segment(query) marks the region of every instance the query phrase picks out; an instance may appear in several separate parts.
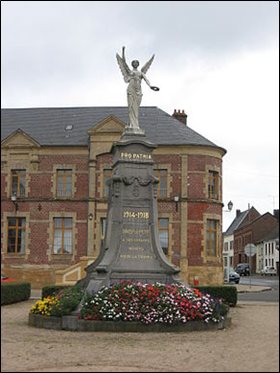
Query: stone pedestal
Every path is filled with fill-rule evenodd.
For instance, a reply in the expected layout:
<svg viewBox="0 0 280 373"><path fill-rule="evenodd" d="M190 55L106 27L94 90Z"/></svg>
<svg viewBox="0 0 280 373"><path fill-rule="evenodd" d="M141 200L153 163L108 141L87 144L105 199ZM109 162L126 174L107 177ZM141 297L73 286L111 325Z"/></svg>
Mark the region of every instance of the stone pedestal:
<svg viewBox="0 0 280 373"><path fill-rule="evenodd" d="M84 282L87 291L91 293L99 291L101 287L110 285L125 279L135 282L153 283L158 282L168 284L179 282L179 268L169 262L161 249L159 241L157 204L158 180L154 177L152 152L157 146L147 141L145 135L138 134L134 135L125 133L121 140L113 146L111 151L114 155L113 170L113 176L111 181L107 215L107 228L104 243L99 256L96 261L86 269L87 276Z"/></svg>

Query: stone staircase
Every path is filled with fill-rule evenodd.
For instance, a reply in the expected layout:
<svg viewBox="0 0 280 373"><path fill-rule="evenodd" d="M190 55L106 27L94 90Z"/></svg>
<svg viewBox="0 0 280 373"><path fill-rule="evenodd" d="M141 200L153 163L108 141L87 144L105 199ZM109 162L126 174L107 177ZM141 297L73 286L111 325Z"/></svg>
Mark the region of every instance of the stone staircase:
<svg viewBox="0 0 280 373"><path fill-rule="evenodd" d="M56 278L56 285L75 285L77 281L78 281L85 277L86 273L85 268L96 260L96 257L91 257L87 256L81 258L79 263L78 263L67 268L62 270L58 270L55 272Z"/></svg>

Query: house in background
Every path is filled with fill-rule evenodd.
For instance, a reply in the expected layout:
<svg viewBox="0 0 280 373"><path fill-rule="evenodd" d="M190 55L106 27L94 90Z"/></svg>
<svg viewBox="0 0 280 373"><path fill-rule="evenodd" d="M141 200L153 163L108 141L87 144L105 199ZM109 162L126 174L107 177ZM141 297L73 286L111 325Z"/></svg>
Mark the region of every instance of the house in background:
<svg viewBox="0 0 280 373"><path fill-rule="evenodd" d="M260 273L262 269L266 266L273 267L277 270L277 274L279 275L279 224L269 233L263 239L257 246L259 250L257 250L257 268L255 272Z"/></svg>
<svg viewBox="0 0 280 373"><path fill-rule="evenodd" d="M249 258L245 254L244 250L247 244L252 243L256 245L265 239L265 237L269 234L278 226L277 211L279 215L279 210L275 210L273 215L268 212L260 216L256 216L260 214L254 209L253 213L249 216L243 222L234 232L234 263L235 267L238 263L244 263L249 262ZM257 255L252 258L252 272L255 273L257 269Z"/></svg>
<svg viewBox="0 0 280 373"><path fill-rule="evenodd" d="M112 144L120 139L126 125L128 114L128 107L82 107L78 108L51 108L1 109L1 270L8 276L30 281L35 288L54 283L71 284L84 277L86 266L94 261L99 254L106 227L107 201L108 194L107 181L112 177ZM155 175L159 180L158 194L159 236L162 248L170 261L181 268L181 280L192 284L194 277L199 277L201 284L223 284L222 243L222 160L226 151L193 130L186 123L187 116L184 112L174 111L172 116L155 107L141 107L139 114L140 127L145 130L148 140L158 145L153 154Z"/></svg>
<svg viewBox="0 0 280 373"><path fill-rule="evenodd" d="M223 258L224 262L225 278L228 279L228 274L229 268L235 268L235 262L234 258L235 258L234 236L234 232L243 224L245 224L252 220L258 216L260 216L259 212L253 207L242 212L240 210L236 210L236 217L228 228L223 234Z"/></svg>

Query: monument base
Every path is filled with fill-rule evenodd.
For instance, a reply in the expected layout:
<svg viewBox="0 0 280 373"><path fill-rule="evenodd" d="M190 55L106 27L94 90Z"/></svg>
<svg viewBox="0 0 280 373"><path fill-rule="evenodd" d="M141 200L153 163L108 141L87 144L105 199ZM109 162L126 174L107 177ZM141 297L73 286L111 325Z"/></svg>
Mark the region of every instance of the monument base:
<svg viewBox="0 0 280 373"><path fill-rule="evenodd" d="M110 192L108 202L106 230L105 239L99 256L95 262L86 268L87 278L81 282L86 289L91 294L98 292L104 286L109 286L124 280L129 280L135 283L139 282L153 284L157 282L170 285L180 282L179 277L180 269L168 261L161 247L159 240L157 202L158 186L159 180L154 176L152 152L157 146L147 141L144 132L139 129L139 133L126 128L121 140L113 145L111 152L114 156L113 165L113 174L110 184Z"/></svg>
<svg viewBox="0 0 280 373"><path fill-rule="evenodd" d="M125 127L125 130L122 136L122 138L128 135L129 136L141 136L145 137L145 131L140 129L140 128Z"/></svg>

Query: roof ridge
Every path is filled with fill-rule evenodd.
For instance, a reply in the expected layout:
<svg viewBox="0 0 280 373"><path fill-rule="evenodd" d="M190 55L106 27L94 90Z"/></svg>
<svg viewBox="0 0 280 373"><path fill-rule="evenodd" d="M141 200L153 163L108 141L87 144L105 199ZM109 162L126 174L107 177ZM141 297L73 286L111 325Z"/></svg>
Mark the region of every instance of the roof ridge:
<svg viewBox="0 0 280 373"><path fill-rule="evenodd" d="M49 106L43 107L45 106L33 107L17 107L1 108L1 112L3 110L30 110L43 109L41 110L48 109L52 109L50 110L59 109L85 109L104 108L111 108L109 109L118 108L124 108L128 109L128 107L124 105L125 106L117 106L103 105L105 106L100 105L98 106L63 106L65 107L59 106ZM141 111L141 108L159 108L156 106L150 106L146 105L148 106L141 106L140 109Z"/></svg>

